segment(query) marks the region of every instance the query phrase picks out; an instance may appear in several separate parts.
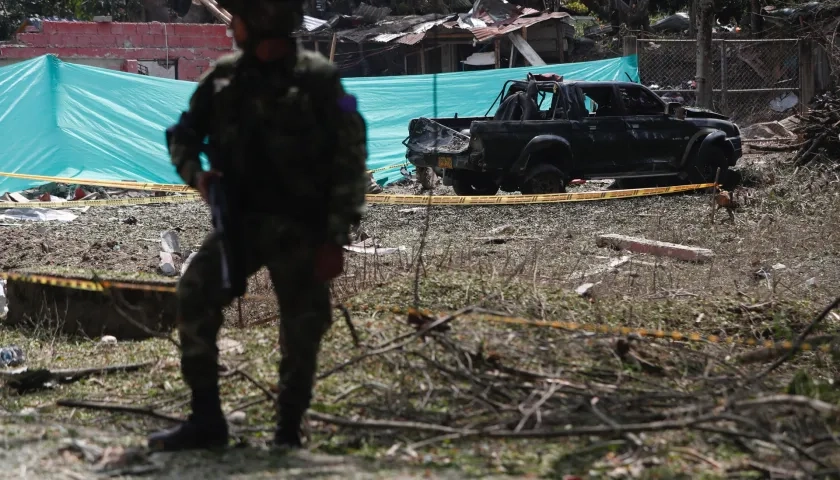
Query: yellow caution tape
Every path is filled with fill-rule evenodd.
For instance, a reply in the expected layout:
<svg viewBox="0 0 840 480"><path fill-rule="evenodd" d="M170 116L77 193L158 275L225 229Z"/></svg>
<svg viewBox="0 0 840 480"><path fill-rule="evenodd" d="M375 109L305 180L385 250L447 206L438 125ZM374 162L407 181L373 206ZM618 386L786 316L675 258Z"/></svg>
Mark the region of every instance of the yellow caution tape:
<svg viewBox="0 0 840 480"><path fill-rule="evenodd" d="M77 185L96 186L110 188L128 189L150 191L181 192L194 192L197 191L188 185L180 184L170 184L144 183L126 180L120 181L97 180L81 179L66 177L57 177L37 175L0 172L0 177L4 177L33 180L66 184Z"/></svg>
<svg viewBox="0 0 840 480"><path fill-rule="evenodd" d="M537 195L447 196L430 196L432 205L505 205L577 202L641 197L685 192L714 187L714 183L619 190ZM39 207L48 208L70 208L78 206L105 206L136 205L162 203L178 203L196 200L200 198L191 187L185 185L144 183L125 181L103 181L6 173L0 173L0 176L41 180L51 182L153 191L182 192L191 194L186 196L152 197L132 199L98 200L58 202L33 202L32 206L24 203L0 202L0 208ZM429 205L430 197L426 195L366 194L366 201L371 204L416 205ZM393 165L381 169L394 168Z"/></svg>
<svg viewBox="0 0 840 480"><path fill-rule="evenodd" d="M714 187L715 183L698 184L662 187L617 190L538 195L504 195L482 196L439 196L413 195L369 194L365 197L367 202L373 204L418 205L425 205L430 203L434 205L506 205L560 203L630 198L677 193L697 190Z"/></svg>
<svg viewBox="0 0 840 480"><path fill-rule="evenodd" d="M186 195L181 195L154 197L128 198L114 199L86 200L55 202L40 202L36 201L26 202L0 202L0 209L9 208L75 208L89 206L122 206L141 205L160 204L183 203L197 201L201 197L197 195L190 194Z"/></svg>
<svg viewBox="0 0 840 480"><path fill-rule="evenodd" d="M685 333L677 331L650 330L619 326L581 324L570 322L535 320L518 317L481 314L468 314L470 318L484 321L577 331L599 334L637 335L641 337L664 339L669 339L677 341L740 345L745 346L772 348L788 350L793 348L793 342L788 340L778 341L770 339L760 340L751 338L743 339L732 337L723 338L713 335L702 335L698 333ZM405 308L393 306L376 306L349 302L342 305L349 310L387 312L395 314L404 314L417 313L433 318L446 315L442 313L436 313L426 309ZM813 345L809 343L803 343L799 348L804 351L818 350L824 352L831 352L831 345Z"/></svg>
<svg viewBox="0 0 840 480"><path fill-rule="evenodd" d="M401 162L403 163L394 164L367 171L367 173L371 174L396 168L406 166L407 168L408 164L405 162Z"/></svg>
<svg viewBox="0 0 840 480"><path fill-rule="evenodd" d="M770 339L760 340L751 338L745 339L730 337L723 338L713 335L703 335L695 332L687 333L675 331L652 330L618 326L583 324L568 322L526 319L521 317L480 314L468 314L470 318L478 320L529 326L551 328L599 334L637 335L644 338L669 339L676 341L731 344L736 345L782 349L793 349L793 342L788 340L778 341ZM0 272L0 278L13 281L19 281L80 290L100 292L110 289L126 289L170 293L174 293L177 288L173 285L164 285L134 282L103 280L88 280L67 278L49 275L9 272ZM438 317L444 315L425 309L418 309L395 306L380 306L348 302L342 305L349 310L384 312L396 314L406 314L415 313L430 317ZM824 352L831 352L831 344L817 345L804 343L799 347L803 351L817 350Z"/></svg>
<svg viewBox="0 0 840 480"><path fill-rule="evenodd" d="M31 283L96 292L100 292L110 289L125 289L172 293L176 291L175 285L160 285L136 282L115 281L107 280L87 280L61 277L60 276L10 272L0 272L0 277L9 281L20 281Z"/></svg>

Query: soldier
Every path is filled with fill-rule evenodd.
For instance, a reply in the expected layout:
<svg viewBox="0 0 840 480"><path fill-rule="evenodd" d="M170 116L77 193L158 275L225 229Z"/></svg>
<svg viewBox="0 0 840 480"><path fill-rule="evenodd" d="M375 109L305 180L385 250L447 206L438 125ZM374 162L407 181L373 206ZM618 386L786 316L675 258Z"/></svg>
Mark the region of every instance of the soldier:
<svg viewBox="0 0 840 480"><path fill-rule="evenodd" d="M149 436L149 448L168 451L226 446L229 433L219 397L216 336L223 322L222 309L243 293L246 278L265 265L270 274L280 306L282 349L275 444L299 448L301 419L310 404L320 342L332 322L328 283L343 269L343 245L348 244L350 227L361 220L366 184L366 127L353 98L344 92L337 69L320 54L301 49L290 34L302 24L303 10L301 0L228 0L219 3L231 13L234 38L242 51L221 59L201 80L178 124L166 131L171 158L180 176L214 206L213 188L222 182L233 224L209 235L177 286L182 374L192 393L191 415L181 426ZM212 152L211 165L220 165L212 159L224 159L225 169L203 170L198 156L201 151ZM223 274L233 274L232 288L223 285ZM228 267L240 264L241 281ZM231 238L239 238L239 248L226 249L235 244Z"/></svg>

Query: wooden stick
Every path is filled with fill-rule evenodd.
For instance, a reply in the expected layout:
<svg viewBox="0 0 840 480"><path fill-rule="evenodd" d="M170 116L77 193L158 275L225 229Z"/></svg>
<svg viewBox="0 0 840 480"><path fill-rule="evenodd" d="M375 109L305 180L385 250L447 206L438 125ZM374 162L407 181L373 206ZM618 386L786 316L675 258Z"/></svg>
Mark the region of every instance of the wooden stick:
<svg viewBox="0 0 840 480"><path fill-rule="evenodd" d="M329 62L333 62L336 51L337 37L337 33L334 33L332 38L329 56Z"/></svg>
<svg viewBox="0 0 840 480"><path fill-rule="evenodd" d="M720 167L717 167L716 173L713 190L712 189L711 208L711 223L714 224L715 218L716 208L715 197L719 188L718 184L720 172Z"/></svg>

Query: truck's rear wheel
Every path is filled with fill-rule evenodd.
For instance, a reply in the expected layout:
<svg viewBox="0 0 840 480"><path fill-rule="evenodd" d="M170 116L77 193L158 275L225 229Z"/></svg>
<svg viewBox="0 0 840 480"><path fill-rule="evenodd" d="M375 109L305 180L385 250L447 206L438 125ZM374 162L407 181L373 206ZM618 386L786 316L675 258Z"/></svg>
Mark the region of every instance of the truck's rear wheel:
<svg viewBox="0 0 840 480"><path fill-rule="evenodd" d="M521 185L520 191L525 195L535 195L548 194L565 193L566 189L566 181L565 176L562 171L553 165L545 164L538 164L527 171L525 178Z"/></svg>
<svg viewBox="0 0 840 480"><path fill-rule="evenodd" d="M740 179L740 175L734 172L730 171L727 165L727 158L723 148L716 146L711 146L705 153L702 159L699 154L694 155L694 158L686 167L687 180L693 184L708 183L714 182L718 167L720 170L720 174L718 182L724 189L729 190L738 184Z"/></svg>
<svg viewBox="0 0 840 480"><path fill-rule="evenodd" d="M500 187L491 179L481 175L466 171L454 171L452 177L452 185L456 195L463 196L475 196L480 195L489 196L496 195Z"/></svg>

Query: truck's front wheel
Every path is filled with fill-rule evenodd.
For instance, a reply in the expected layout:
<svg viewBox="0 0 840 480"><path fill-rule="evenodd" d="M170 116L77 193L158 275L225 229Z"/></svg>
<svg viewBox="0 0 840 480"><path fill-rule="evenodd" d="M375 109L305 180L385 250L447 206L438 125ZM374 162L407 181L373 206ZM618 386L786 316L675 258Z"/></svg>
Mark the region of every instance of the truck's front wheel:
<svg viewBox="0 0 840 480"><path fill-rule="evenodd" d="M456 195L463 196L473 196L482 195L489 196L496 195L499 189L499 185L491 179L479 174L475 174L468 171L454 171L452 177L452 185Z"/></svg>
<svg viewBox="0 0 840 480"><path fill-rule="evenodd" d="M525 195L535 195L565 193L566 189L566 183L565 176L562 171L553 165L545 164L538 164L528 170L521 185L520 191Z"/></svg>

